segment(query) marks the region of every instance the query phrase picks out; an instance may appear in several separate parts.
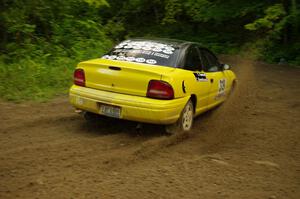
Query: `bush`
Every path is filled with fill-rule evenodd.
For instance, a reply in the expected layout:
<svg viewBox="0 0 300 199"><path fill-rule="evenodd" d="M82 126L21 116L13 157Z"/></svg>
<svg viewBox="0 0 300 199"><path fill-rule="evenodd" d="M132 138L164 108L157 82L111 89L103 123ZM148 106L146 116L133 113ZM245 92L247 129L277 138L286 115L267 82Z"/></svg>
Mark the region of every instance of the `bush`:
<svg viewBox="0 0 300 199"><path fill-rule="evenodd" d="M16 50L7 55L3 55L0 59L0 93L1 97L7 100L19 101L22 100L44 100L59 94L66 93L72 82L72 73L78 62L93 58L98 58L107 50L111 47L112 43L111 41L107 39L100 41L90 39L78 41L69 49L65 49L59 45L52 45L46 42L42 42L38 44L30 44L26 45L22 48L16 48L13 44L9 47Z"/></svg>

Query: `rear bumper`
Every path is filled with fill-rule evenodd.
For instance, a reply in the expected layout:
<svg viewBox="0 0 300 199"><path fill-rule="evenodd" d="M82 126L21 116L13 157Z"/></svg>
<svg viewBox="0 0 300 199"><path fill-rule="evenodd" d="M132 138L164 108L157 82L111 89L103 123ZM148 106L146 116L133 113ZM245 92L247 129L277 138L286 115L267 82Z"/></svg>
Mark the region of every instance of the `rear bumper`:
<svg viewBox="0 0 300 199"><path fill-rule="evenodd" d="M123 119L141 122L159 124L171 124L176 122L180 116L182 110L189 99L189 96L182 98L170 100L162 100L152 99L144 97L122 94L99 90L73 85L70 90L69 94L70 102L73 106L79 109L99 114L99 104L105 104L110 105L117 106L121 107L121 119Z"/></svg>

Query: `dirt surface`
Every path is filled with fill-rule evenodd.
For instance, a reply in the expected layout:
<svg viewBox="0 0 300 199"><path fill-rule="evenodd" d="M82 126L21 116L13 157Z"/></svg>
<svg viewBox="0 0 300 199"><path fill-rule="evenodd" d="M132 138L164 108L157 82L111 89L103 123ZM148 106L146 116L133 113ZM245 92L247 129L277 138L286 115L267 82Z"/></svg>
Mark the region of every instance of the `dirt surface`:
<svg viewBox="0 0 300 199"><path fill-rule="evenodd" d="M240 58L223 58L233 66L239 78L238 86L233 96L220 107L197 118L192 132L170 137L164 135L162 127L147 125L138 133L135 128L136 124L132 122L112 120L91 125L86 123L82 117L76 114L67 101L67 96L61 97L46 103L25 103L17 104L0 102L0 198L142 198L202 198L221 199L225 198L242 199L300 199L300 193L300 77L300 69L276 66L244 60Z"/></svg>

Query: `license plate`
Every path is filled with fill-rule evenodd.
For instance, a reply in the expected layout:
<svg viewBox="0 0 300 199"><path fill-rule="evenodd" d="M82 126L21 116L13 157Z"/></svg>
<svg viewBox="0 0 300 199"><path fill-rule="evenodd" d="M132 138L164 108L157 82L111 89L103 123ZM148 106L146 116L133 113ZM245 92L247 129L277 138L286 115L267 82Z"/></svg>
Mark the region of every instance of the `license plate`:
<svg viewBox="0 0 300 199"><path fill-rule="evenodd" d="M102 114L110 117L119 118L121 117L121 108L119 107L107 105L100 105L100 114Z"/></svg>

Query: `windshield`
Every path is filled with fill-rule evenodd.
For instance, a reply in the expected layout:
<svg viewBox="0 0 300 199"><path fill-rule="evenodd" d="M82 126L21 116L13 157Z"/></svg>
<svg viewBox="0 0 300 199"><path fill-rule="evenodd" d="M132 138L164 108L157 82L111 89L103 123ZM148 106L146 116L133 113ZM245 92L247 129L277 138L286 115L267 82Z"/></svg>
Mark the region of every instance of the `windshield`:
<svg viewBox="0 0 300 199"><path fill-rule="evenodd" d="M138 40L136 41L127 40L122 42L116 46L108 53L101 58L106 59L115 60L141 63L153 65L157 65L175 67L175 65L178 54L179 49L174 45L158 41L146 41L144 40L140 41Z"/></svg>

